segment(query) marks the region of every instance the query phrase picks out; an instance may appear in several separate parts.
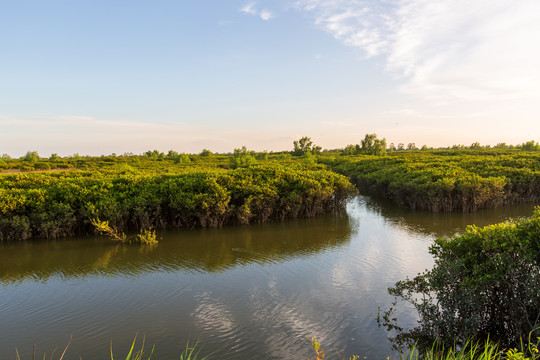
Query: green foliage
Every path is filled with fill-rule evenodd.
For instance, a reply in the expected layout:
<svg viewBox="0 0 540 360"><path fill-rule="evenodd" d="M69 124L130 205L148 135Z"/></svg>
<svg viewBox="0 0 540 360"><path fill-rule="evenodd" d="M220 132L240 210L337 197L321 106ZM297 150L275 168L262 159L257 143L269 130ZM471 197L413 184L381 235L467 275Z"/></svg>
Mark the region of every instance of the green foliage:
<svg viewBox="0 0 540 360"><path fill-rule="evenodd" d="M196 360L200 358L200 360L205 360L207 359L211 356L209 355L202 357L200 356L200 352L203 348L198 345L198 341L194 343L190 344L190 342L188 341L184 350L181 354L180 356L180 360Z"/></svg>
<svg viewBox="0 0 540 360"><path fill-rule="evenodd" d="M433 342L430 346L424 349L420 348L415 344L399 353L399 360L417 360L421 359L434 360L536 360L540 359L540 338L534 338L531 332L526 342L520 342L519 347L500 350L500 344L489 340L482 342L469 340L462 346L454 344L448 347L446 347L438 341ZM320 343L315 336L307 339L309 339L317 357L316 360L321 360L325 359L326 355ZM354 360L361 359L359 355L352 355L347 360ZM337 355L340 360L346 359L336 350Z"/></svg>
<svg viewBox="0 0 540 360"><path fill-rule="evenodd" d="M341 151L341 155L354 155L358 154L358 150L356 146L351 144L349 145L348 145Z"/></svg>
<svg viewBox="0 0 540 360"><path fill-rule="evenodd" d="M319 146L314 145L310 138L308 137L303 137L298 140L293 142L293 150L292 154L295 156L301 156L306 154L309 153L315 154L320 153L322 148Z"/></svg>
<svg viewBox="0 0 540 360"><path fill-rule="evenodd" d="M173 160L175 164L186 164L190 162L191 161L190 156L184 153L180 153L182 154L178 154L173 157Z"/></svg>
<svg viewBox="0 0 540 360"><path fill-rule="evenodd" d="M100 221L98 218L90 220L90 222L96 229L100 234L106 235L110 237L112 239L125 243L127 242L127 238L125 234L124 233L120 233L115 229L111 228L108 221Z"/></svg>
<svg viewBox="0 0 540 360"><path fill-rule="evenodd" d="M427 271L413 278L398 282L388 291L393 295L410 303L416 308L419 316L419 326L409 330L399 327L392 315L393 309L388 310L383 317L383 323L388 329L397 331L395 341L398 346L417 344L422 350L437 341L446 348L454 346L464 347L471 338L482 342L492 338L506 348L519 346L521 339L529 334L534 338L540 336L540 208L536 208L531 218L511 221L480 228L473 226L469 227L465 234L451 239L437 239L430 249L435 259L435 264L432 270Z"/></svg>
<svg viewBox="0 0 540 360"><path fill-rule="evenodd" d="M142 343L140 348L139 350L135 350L135 346L137 338L137 335L136 335L129 350L127 355L126 356L125 360L143 360L145 357L144 349L145 345L145 337L143 337ZM113 348L112 347L112 343L111 341L110 352L110 360L114 360ZM154 347L152 347L151 353L148 355L147 360L150 360L152 356L154 351Z"/></svg>
<svg viewBox="0 0 540 360"><path fill-rule="evenodd" d="M213 155L212 151L211 151L207 149L203 149L199 155L204 157L208 157Z"/></svg>
<svg viewBox="0 0 540 360"><path fill-rule="evenodd" d="M39 155L37 151L29 151L21 158L26 162L34 163L38 161L39 161Z"/></svg>
<svg viewBox="0 0 540 360"><path fill-rule="evenodd" d="M302 159L303 163L312 165L316 163L317 161L317 157L310 152L306 152L302 157Z"/></svg>
<svg viewBox="0 0 540 360"><path fill-rule="evenodd" d="M246 147L244 146L240 149L234 149L234 152L232 157L230 158L231 166L233 169L239 167L245 167L256 162L255 156L254 158L255 153L251 151L248 151Z"/></svg>
<svg viewBox="0 0 540 360"><path fill-rule="evenodd" d="M261 161L265 161L269 159L269 155L267 151L262 151L264 152L259 152L255 154L255 159Z"/></svg>
<svg viewBox="0 0 540 360"><path fill-rule="evenodd" d="M151 150L149 150L144 153L145 157L146 156L153 159L163 159L165 156L165 154L156 150L149 151Z"/></svg>
<svg viewBox="0 0 540 360"><path fill-rule="evenodd" d="M125 357L125 360L143 360L145 359L150 360L154 354L155 346L153 346L149 354L145 354L145 347L146 339L144 335L141 345L137 345L137 339L138 335L136 335ZM194 343L188 341L185 348L180 355L179 360L207 360L211 355L211 354L204 356L201 355L202 346L200 346L198 341ZM64 350L58 359L59 360L63 359L71 343L71 337ZM114 360L115 359L114 355L112 341L110 347L110 360ZM55 359L54 355L55 351L54 350L48 358L46 352L42 359ZM36 352L36 347L34 343L32 360L35 360ZM18 350L16 348L16 353L15 360L21 360Z"/></svg>
<svg viewBox="0 0 540 360"><path fill-rule="evenodd" d="M100 221L98 218L90 220L90 222L100 234L105 235L109 237L114 240L118 241L122 243L136 244L155 245L158 243L155 231L150 229L142 229L137 236L128 237L123 233L118 232L118 231L110 226L108 221Z"/></svg>
<svg viewBox="0 0 540 360"><path fill-rule="evenodd" d="M540 145L536 142L532 140L531 141L521 144L521 149L527 151L539 151L540 149Z"/></svg>
<svg viewBox="0 0 540 360"><path fill-rule="evenodd" d="M333 160L321 156L318 161L330 165L334 171L349 176L361 191L371 194L377 194L389 198L400 206L437 212L442 211L474 211L484 208L516 203L540 201L540 153L505 150L481 150L394 151L384 157L366 156L342 156Z"/></svg>
<svg viewBox="0 0 540 360"><path fill-rule="evenodd" d="M161 159L144 156L130 158L124 157L81 158L75 165L89 170L18 173L0 175L0 241L25 240L33 238L56 238L94 232L93 219L102 219L111 228L117 230L120 237L123 232L167 228L217 227L227 224L243 224L299 217L310 217L345 206L344 202L355 190L346 177L334 173L319 165L313 164L304 164L300 161L270 159L264 163L230 169L230 156L215 155L211 157L194 156L192 161L177 164L170 158ZM74 159L61 159L68 167Z"/></svg>
<svg viewBox="0 0 540 360"><path fill-rule="evenodd" d="M341 151L341 155L358 155L360 154L381 156L386 154L387 146L386 139L378 139L376 134L366 134L364 139L361 140L361 144L355 145L349 144ZM416 148L412 142L409 147L413 146L415 150ZM393 149L394 145L391 144L390 148Z"/></svg>
<svg viewBox="0 0 540 360"><path fill-rule="evenodd" d="M366 134L364 139L361 142L361 147L359 152L363 154L380 156L386 154L386 139L378 139L376 134Z"/></svg>
<svg viewBox="0 0 540 360"><path fill-rule="evenodd" d="M139 244L152 245L156 245L158 242L155 230L148 229L144 229L135 237L135 241L131 241Z"/></svg>

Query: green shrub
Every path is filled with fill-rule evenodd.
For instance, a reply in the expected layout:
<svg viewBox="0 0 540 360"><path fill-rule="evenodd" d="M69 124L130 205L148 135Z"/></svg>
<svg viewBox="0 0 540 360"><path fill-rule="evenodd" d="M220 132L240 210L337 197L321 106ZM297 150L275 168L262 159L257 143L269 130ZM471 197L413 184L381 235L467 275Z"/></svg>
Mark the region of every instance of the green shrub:
<svg viewBox="0 0 540 360"><path fill-rule="evenodd" d="M403 330L392 318L393 308L383 314L383 322L388 329L397 331L395 341L398 346L417 344L423 349L438 341L447 348L454 345L462 346L472 339L479 341L491 339L500 343L504 347L514 347L520 345L520 339L530 333L535 337L540 337L540 207L537 207L531 218L514 220L481 228L470 226L463 235L449 239L437 239L430 249L435 259L435 264L432 270L427 271L413 278L398 282L395 286L389 289L390 294L409 302L416 308L419 316L419 326L409 330Z"/></svg>

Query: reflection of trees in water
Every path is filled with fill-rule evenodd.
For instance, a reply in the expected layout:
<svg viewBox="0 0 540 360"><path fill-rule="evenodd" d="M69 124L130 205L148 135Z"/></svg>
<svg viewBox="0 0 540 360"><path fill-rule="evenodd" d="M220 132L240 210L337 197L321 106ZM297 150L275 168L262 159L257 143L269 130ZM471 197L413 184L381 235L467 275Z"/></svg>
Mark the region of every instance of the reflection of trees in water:
<svg viewBox="0 0 540 360"><path fill-rule="evenodd" d="M0 245L0 282L4 284L27 280L46 280L50 278L68 278L97 275L98 276L133 275L156 271L220 272L239 266L280 262L297 257L304 257L346 244L350 241L351 229L348 215L344 212L310 219L291 220L286 222L227 227L220 229L203 229L188 231L168 231L157 235L163 238L157 246L119 245L102 238L79 238L67 240L41 241Z"/></svg>
<svg viewBox="0 0 540 360"><path fill-rule="evenodd" d="M450 237L463 232L468 225L484 226L505 221L510 218L530 216L534 206L529 204L501 207L493 209L483 209L474 213L454 212L434 213L426 211L416 210L412 210L397 206L388 200L364 196L360 196L355 200L365 205L367 209L382 216L388 221L397 226L412 232L439 237Z"/></svg>

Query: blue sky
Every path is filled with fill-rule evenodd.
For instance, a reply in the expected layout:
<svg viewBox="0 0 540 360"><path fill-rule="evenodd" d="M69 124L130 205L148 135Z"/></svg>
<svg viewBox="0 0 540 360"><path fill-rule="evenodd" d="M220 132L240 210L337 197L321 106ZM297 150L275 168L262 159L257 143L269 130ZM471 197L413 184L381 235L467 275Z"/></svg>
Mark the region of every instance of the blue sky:
<svg viewBox="0 0 540 360"><path fill-rule="evenodd" d="M223 153L245 145L252 150L282 150L291 148L293 140L306 135L325 148L335 148L359 142L365 133L376 133L390 142L437 146L457 144L540 141L540 83L540 2L536 0L429 0L364 0L228 1L208 0L186 1L55 1L0 1L0 152L18 156L35 149L44 157L53 152L65 155L76 153L92 155L129 152L139 153L151 149L199 152L203 147Z"/></svg>

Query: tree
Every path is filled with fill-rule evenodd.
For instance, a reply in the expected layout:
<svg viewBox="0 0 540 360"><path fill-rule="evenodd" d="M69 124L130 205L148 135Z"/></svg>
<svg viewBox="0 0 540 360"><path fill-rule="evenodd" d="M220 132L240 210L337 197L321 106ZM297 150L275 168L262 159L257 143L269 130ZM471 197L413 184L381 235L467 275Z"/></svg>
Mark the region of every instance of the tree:
<svg viewBox="0 0 540 360"><path fill-rule="evenodd" d="M410 150L417 150L417 148L415 144L416 143L410 143L407 145L407 149Z"/></svg>
<svg viewBox="0 0 540 360"><path fill-rule="evenodd" d="M144 153L145 156L156 159L158 158L162 158L166 155L165 154L156 150L151 151L149 150Z"/></svg>
<svg viewBox="0 0 540 360"><path fill-rule="evenodd" d="M178 156L178 152L177 152L173 150L169 150L166 156L169 158L173 159Z"/></svg>
<svg viewBox="0 0 540 360"><path fill-rule="evenodd" d="M540 145L533 140L527 142L522 144L521 149L527 151L536 151L540 150Z"/></svg>
<svg viewBox="0 0 540 360"><path fill-rule="evenodd" d="M255 157L251 154L253 153L247 150L246 146L244 146L240 149L234 149L234 151L233 155L230 159L231 164L232 168L243 167L244 167L248 166L256 161Z"/></svg>
<svg viewBox="0 0 540 360"><path fill-rule="evenodd" d="M342 155L355 155L357 152L355 145L349 144L351 145L347 145L341 152Z"/></svg>
<svg viewBox="0 0 540 360"><path fill-rule="evenodd" d="M37 151L27 151L27 152L22 158L24 161L29 162L35 163L35 162L39 161L39 155Z"/></svg>
<svg viewBox="0 0 540 360"><path fill-rule="evenodd" d="M320 146L314 146L313 143L309 137L303 137L298 140L293 142L293 146L294 146L292 154L296 156L301 156L309 152L310 153L318 153L322 150Z"/></svg>
<svg viewBox="0 0 540 360"><path fill-rule="evenodd" d="M386 154L386 138L378 139L376 134L366 134L364 139L361 142L361 147L360 152L364 154L372 155L376 155L380 156Z"/></svg>
<svg viewBox="0 0 540 360"><path fill-rule="evenodd" d="M205 157L211 156L213 155L212 151L211 151L207 149L203 149L199 155Z"/></svg>

